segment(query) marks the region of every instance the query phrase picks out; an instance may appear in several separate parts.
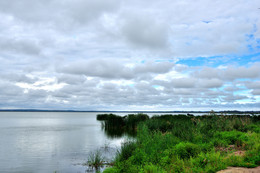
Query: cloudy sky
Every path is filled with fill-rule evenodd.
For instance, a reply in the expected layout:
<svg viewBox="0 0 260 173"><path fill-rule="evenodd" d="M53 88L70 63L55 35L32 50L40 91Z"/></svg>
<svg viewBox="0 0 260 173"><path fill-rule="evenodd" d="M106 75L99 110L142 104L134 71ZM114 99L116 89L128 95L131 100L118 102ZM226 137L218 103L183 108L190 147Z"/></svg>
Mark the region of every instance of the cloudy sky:
<svg viewBox="0 0 260 173"><path fill-rule="evenodd" d="M45 109L103 110L236 110L260 110L260 9L259 0L171 0L27 0L0 0L0 109L18 108Z"/></svg>

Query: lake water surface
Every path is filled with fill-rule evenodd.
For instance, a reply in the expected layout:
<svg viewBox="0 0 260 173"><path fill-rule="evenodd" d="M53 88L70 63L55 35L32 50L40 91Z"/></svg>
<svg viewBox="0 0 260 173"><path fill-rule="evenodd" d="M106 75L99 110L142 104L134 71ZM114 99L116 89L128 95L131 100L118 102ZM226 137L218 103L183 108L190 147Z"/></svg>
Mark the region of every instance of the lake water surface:
<svg viewBox="0 0 260 173"><path fill-rule="evenodd" d="M88 166L84 166L90 153L99 149L101 150L106 158L111 160L115 155L116 151L120 148L121 143L127 138L126 136L120 137L108 137L101 127L101 122L97 121L96 118L97 112L0 112L0 172L7 173L55 173L82 173L90 171ZM118 115L125 115L130 113L115 113ZM157 113L148 113L149 117Z"/></svg>
<svg viewBox="0 0 260 173"><path fill-rule="evenodd" d="M97 113L88 113L54 112L0 112L0 172L9 173L28 173L32 172L47 173L59 172L66 173L77 173L84 172L90 168L82 165L87 162L88 155L92 152L105 146L107 146L115 152L117 148L119 148L124 137L110 139L102 130L101 123L95 120ZM115 154L109 154L110 156Z"/></svg>

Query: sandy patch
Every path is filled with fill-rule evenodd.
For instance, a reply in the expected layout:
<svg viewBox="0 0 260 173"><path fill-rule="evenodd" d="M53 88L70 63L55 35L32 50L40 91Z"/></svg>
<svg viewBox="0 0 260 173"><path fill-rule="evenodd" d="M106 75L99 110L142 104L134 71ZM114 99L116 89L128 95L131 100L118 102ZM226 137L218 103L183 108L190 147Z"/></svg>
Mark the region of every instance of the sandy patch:
<svg viewBox="0 0 260 173"><path fill-rule="evenodd" d="M235 167L228 167L227 169L216 172L219 173L260 173L260 166L255 168L251 168Z"/></svg>

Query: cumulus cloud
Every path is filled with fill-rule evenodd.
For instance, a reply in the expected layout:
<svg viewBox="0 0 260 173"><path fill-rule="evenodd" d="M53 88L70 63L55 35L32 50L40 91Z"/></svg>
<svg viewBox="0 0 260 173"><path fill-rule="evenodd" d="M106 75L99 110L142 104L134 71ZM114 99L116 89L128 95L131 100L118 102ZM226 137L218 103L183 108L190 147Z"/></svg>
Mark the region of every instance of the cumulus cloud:
<svg viewBox="0 0 260 173"><path fill-rule="evenodd" d="M199 85L200 87L211 88L218 88L222 86L224 82L218 79L204 79L199 81Z"/></svg>
<svg viewBox="0 0 260 173"><path fill-rule="evenodd" d="M57 71L59 72L71 74L75 74L96 77L115 79L132 79L136 77L144 75L165 73L169 72L174 65L173 63L158 62L150 63L145 63L136 65L132 67L130 65L130 67L123 63L123 61L116 61L113 59L92 59L82 62L74 63L66 66L58 67L57 66Z"/></svg>
<svg viewBox="0 0 260 173"><path fill-rule="evenodd" d="M105 12L109 12L115 10L119 5L121 1L115 0L108 1L102 0L93 1L87 0L63 1L60 0L56 1L47 0L47 1L42 0L38 1L28 0L12 0L12 2L8 2L1 0L0 3L1 11L22 20L32 23L36 23L40 22L51 23L55 24L56 23L66 26L66 23L73 22L81 23L85 23L89 21L97 18ZM74 23L69 23L72 24Z"/></svg>
<svg viewBox="0 0 260 173"><path fill-rule="evenodd" d="M260 95L260 81L248 81L250 82L245 82L245 85L247 88L253 90L250 92L254 95Z"/></svg>
<svg viewBox="0 0 260 173"><path fill-rule="evenodd" d="M260 74L259 53L260 25L259 10L257 9L258 1L231 0L227 2L202 0L194 1L190 0L176 1L148 1L92 0L37 0L0 0L0 66L1 70L0 75L0 107L70 109L140 109L153 110L158 108L163 110L200 108L211 109L218 108L259 109L259 82ZM196 61L202 58L206 61Z"/></svg>
<svg viewBox="0 0 260 173"><path fill-rule="evenodd" d="M200 71L196 71L194 74L195 77L202 78L208 78L206 79L216 78L224 80L247 79L245 78L255 79L260 77L260 72L259 63L257 62L248 67L242 66L227 66L227 67L223 69L208 67L203 67Z"/></svg>
<svg viewBox="0 0 260 173"><path fill-rule="evenodd" d="M33 83L37 81L39 79L32 77L28 76L24 74L7 73L6 73L2 73L1 75L0 73L0 77L3 81L4 78L5 81L14 82L20 82L29 83Z"/></svg>
<svg viewBox="0 0 260 173"><path fill-rule="evenodd" d="M153 49L163 49L167 48L168 41L167 38L168 34L167 33L167 26L166 24L162 24L153 19L148 16L142 16L138 15L138 16L131 17L125 21L122 27L122 34L129 43L136 47L146 48Z"/></svg>
<svg viewBox="0 0 260 173"><path fill-rule="evenodd" d="M12 97L12 98L17 96L17 94L23 94L23 89L22 89L19 87L10 82L5 81L1 80L0 84L0 88L1 94L0 94L2 97L1 96L2 100L3 103L5 97L6 100L7 98Z"/></svg>
<svg viewBox="0 0 260 173"><path fill-rule="evenodd" d="M17 54L24 54L35 55L39 55L41 51L41 49L38 45L37 41L28 39L17 39L0 37L0 50L5 52L9 52Z"/></svg>

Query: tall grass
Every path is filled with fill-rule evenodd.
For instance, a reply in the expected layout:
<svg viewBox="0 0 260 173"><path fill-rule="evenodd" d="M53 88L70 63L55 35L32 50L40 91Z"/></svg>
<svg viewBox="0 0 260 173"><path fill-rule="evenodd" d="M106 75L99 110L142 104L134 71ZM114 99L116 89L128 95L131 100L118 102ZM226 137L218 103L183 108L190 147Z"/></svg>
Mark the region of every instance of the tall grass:
<svg viewBox="0 0 260 173"><path fill-rule="evenodd" d="M145 114L140 114L142 113L138 114L130 114L122 117L114 114L101 114L97 115L97 120L102 121L102 127L106 134L111 137L119 137L125 134L129 135L130 136L136 136L137 126L139 123L145 121L149 119L149 116Z"/></svg>
<svg viewBox="0 0 260 173"><path fill-rule="evenodd" d="M136 141L128 143L123 145L113 168L113 172L164 172L215 172L230 166L245 166L250 167L260 165L260 135L259 131L260 127L259 118L255 116L245 116L227 115L227 116L211 114L206 116L190 116L182 115L174 116L170 115L156 116L149 119L144 119L138 123ZM236 156L232 153L238 150L246 150L245 156Z"/></svg>
<svg viewBox="0 0 260 173"><path fill-rule="evenodd" d="M94 151L96 152L91 152L88 157L88 165L96 169L97 170L101 169L99 168L103 166L104 162L104 156L103 158L101 151L99 150Z"/></svg>

